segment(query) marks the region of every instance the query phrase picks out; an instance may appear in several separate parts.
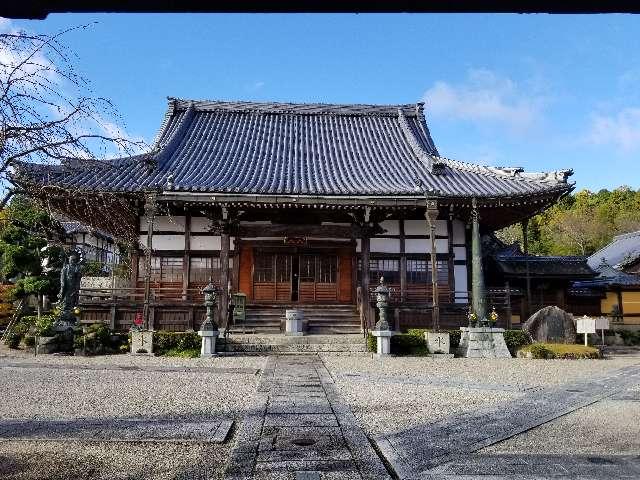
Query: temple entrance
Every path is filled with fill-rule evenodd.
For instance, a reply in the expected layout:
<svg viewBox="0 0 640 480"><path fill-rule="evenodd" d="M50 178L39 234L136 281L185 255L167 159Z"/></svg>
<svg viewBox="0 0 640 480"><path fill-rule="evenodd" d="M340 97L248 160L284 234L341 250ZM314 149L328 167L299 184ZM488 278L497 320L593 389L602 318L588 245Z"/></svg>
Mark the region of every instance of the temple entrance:
<svg viewBox="0 0 640 480"><path fill-rule="evenodd" d="M254 300L261 302L290 302L313 303L334 302L338 301L338 256L334 254L300 253L279 253L257 252L254 257L253 286Z"/></svg>

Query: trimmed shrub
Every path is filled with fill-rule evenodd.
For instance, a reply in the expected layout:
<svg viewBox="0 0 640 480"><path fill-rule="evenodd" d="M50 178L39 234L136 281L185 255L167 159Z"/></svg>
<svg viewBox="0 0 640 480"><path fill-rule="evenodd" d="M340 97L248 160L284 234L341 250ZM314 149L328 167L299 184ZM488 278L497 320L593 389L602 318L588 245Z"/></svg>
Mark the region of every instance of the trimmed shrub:
<svg viewBox="0 0 640 480"><path fill-rule="evenodd" d="M366 342L367 346L367 351L375 353L377 350L377 339L370 333L368 333Z"/></svg>
<svg viewBox="0 0 640 480"><path fill-rule="evenodd" d="M23 339L23 342L25 346L30 348L35 346L35 336L31 335L25 335Z"/></svg>
<svg viewBox="0 0 640 480"><path fill-rule="evenodd" d="M531 338L527 331L523 330L506 330L504 333L505 342L512 356L516 356L518 350L527 345L530 345L532 342Z"/></svg>
<svg viewBox="0 0 640 480"><path fill-rule="evenodd" d="M84 350L86 347L86 352L92 354L114 353L118 350L120 342L112 342L112 333L109 327L103 323L95 323L86 328L86 333L83 333L83 329L78 329L74 339L74 348Z"/></svg>
<svg viewBox="0 0 640 480"><path fill-rule="evenodd" d="M391 337L391 353L398 355L426 355L428 352L424 336L421 337L417 335L408 333L406 334L401 334Z"/></svg>
<svg viewBox="0 0 640 480"><path fill-rule="evenodd" d="M6 335L5 340L5 344L11 349L18 349L21 341L22 339L22 335L14 331L11 331Z"/></svg>
<svg viewBox="0 0 640 480"><path fill-rule="evenodd" d="M562 359L597 359L601 357L599 350L593 347L574 344L561 344L535 343L520 349L520 357L530 351L532 358L551 359L555 358Z"/></svg>
<svg viewBox="0 0 640 480"><path fill-rule="evenodd" d="M200 358L200 348L196 349L190 348L188 349L171 349L165 352L163 356L171 357L190 358Z"/></svg>
<svg viewBox="0 0 640 480"><path fill-rule="evenodd" d="M636 332L627 330L619 330L617 332L624 341L625 345L629 346L636 345L640 345L640 332Z"/></svg>
<svg viewBox="0 0 640 480"><path fill-rule="evenodd" d="M551 359L555 358L555 353L544 344L536 343L522 350L526 351L530 351L532 358L537 359Z"/></svg>
<svg viewBox="0 0 640 480"><path fill-rule="evenodd" d="M179 332L157 331L153 333L154 352L158 355L164 355L171 350L176 350L183 351L196 349L200 350L201 343L201 339L196 332Z"/></svg>

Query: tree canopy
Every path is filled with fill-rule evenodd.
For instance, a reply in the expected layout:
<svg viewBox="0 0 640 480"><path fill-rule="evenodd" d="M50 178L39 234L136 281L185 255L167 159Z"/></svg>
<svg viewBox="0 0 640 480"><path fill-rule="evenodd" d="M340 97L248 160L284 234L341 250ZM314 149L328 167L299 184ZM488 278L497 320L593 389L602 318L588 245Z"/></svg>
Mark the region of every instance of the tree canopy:
<svg viewBox="0 0 640 480"><path fill-rule="evenodd" d="M532 218L529 222L529 252L541 255L590 255L610 242L615 235L640 230L640 190L634 190L627 186L623 186L610 191L605 189L595 192L581 190L564 198L550 209ZM509 244L517 240L522 246L522 231L520 225L514 225L498 232L498 237Z"/></svg>

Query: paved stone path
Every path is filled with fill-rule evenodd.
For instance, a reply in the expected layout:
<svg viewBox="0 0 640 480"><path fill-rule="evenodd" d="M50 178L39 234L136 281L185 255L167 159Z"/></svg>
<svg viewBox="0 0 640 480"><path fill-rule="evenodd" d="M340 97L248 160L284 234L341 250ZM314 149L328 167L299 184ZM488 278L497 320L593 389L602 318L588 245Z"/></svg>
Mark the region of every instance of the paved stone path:
<svg viewBox="0 0 640 480"><path fill-rule="evenodd" d="M258 390L256 407L245 417L239 430L226 472L226 479L248 479L287 478L299 480L328 479L385 479L390 478L386 470L348 406L340 400L330 375L318 356L273 356L268 359Z"/></svg>
<svg viewBox="0 0 640 480"><path fill-rule="evenodd" d="M596 379L539 390L530 391L514 402L485 410L461 415L376 438L379 448L401 479L435 478L439 466L446 464L452 465L464 460L470 454L485 447L506 439L605 398L613 397L629 387L640 383L640 365L621 369ZM521 474L529 474L530 468L523 465Z"/></svg>

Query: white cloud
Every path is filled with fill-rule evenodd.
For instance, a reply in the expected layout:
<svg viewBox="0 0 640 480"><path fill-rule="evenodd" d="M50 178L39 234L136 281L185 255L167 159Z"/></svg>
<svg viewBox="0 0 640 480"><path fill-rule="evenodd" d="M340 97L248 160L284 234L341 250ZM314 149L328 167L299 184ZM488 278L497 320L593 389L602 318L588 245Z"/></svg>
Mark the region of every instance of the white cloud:
<svg viewBox="0 0 640 480"><path fill-rule="evenodd" d="M528 130L534 125L541 120L545 98L535 91L529 92L524 92L521 86L508 77L501 76L487 69L473 69L468 72L468 78L464 83L455 85L442 81L437 81L424 95L428 114L435 116L459 119L485 125L489 122L503 124L507 126L514 131L521 132Z"/></svg>
<svg viewBox="0 0 640 480"><path fill-rule="evenodd" d="M611 145L620 150L625 151L631 151L640 148L640 108L625 108L614 114L610 115L606 115L594 113L591 117L591 122L589 130L585 138L586 142L597 145Z"/></svg>

